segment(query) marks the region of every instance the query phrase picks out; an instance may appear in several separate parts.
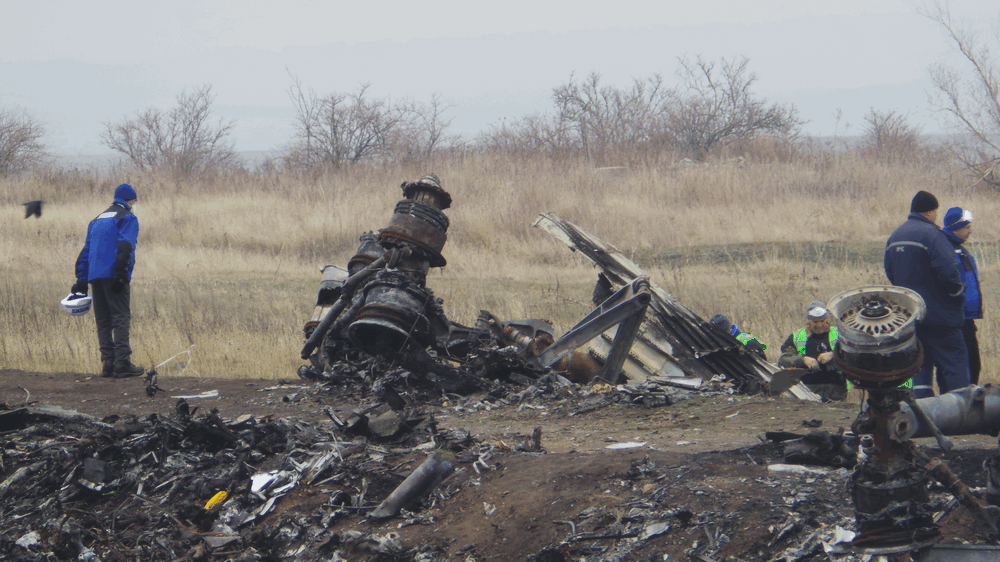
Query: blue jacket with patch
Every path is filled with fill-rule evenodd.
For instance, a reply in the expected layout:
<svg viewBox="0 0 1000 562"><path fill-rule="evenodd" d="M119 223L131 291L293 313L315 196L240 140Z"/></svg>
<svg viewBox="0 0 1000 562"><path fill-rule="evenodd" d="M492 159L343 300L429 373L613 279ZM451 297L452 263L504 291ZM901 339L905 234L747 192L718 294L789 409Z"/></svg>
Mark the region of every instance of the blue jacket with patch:
<svg viewBox="0 0 1000 562"><path fill-rule="evenodd" d="M944 233L933 223L918 213L910 213L906 221L893 232L888 239L884 256L885 273L892 284L910 289L920 294L926 304L926 312L921 324L960 327L964 325L964 314L965 288L952 245Z"/></svg>
<svg viewBox="0 0 1000 562"><path fill-rule="evenodd" d="M139 229L138 219L132 214L129 206L124 200L116 199L112 205L89 223L85 245L76 262L76 276L78 281L87 283L101 279L121 279L130 282L135 260L135 250Z"/></svg>
<svg viewBox="0 0 1000 562"><path fill-rule="evenodd" d="M974 256L963 246L965 242L946 229L942 231L953 245L963 282L966 288L964 304L965 320L974 320L983 318L982 296L979 278L978 266Z"/></svg>

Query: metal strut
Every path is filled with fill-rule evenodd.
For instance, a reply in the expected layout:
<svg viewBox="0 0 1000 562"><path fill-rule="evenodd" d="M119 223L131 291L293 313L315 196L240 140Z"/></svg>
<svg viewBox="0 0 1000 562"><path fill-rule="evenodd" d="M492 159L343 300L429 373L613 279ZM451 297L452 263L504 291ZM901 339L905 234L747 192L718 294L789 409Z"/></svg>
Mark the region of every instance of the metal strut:
<svg viewBox="0 0 1000 562"><path fill-rule="evenodd" d="M538 368L549 367L576 349L580 347L615 325L620 325L600 377L607 381L614 381L621 369L635 340L651 299L650 286L648 278L638 277L606 300L550 346L530 361Z"/></svg>

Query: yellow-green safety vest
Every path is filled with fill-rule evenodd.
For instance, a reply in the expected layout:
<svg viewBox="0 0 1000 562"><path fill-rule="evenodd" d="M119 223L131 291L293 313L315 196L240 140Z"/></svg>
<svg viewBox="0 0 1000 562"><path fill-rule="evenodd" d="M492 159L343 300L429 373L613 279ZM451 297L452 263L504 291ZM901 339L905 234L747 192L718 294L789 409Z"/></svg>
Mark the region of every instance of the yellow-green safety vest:
<svg viewBox="0 0 1000 562"><path fill-rule="evenodd" d="M766 350L767 348L766 344L757 339L754 335L746 332L741 332L735 337L742 345L746 346L751 340L756 340L763 350Z"/></svg>
<svg viewBox="0 0 1000 562"><path fill-rule="evenodd" d="M806 345L808 340L808 336L806 328L802 328L793 335L793 340L799 355L804 356L806 352ZM839 333L836 327L831 327L829 333L829 340L832 347L834 347L839 337Z"/></svg>
<svg viewBox="0 0 1000 562"><path fill-rule="evenodd" d="M805 327L794 334L793 339L799 355L805 355L806 345L808 338ZM836 342L839 338L839 333L836 327L830 327L830 341L831 345L835 346ZM911 377L910 379L898 386L912 389L913 385L913 381ZM847 389L851 391L852 387L848 380L847 383Z"/></svg>

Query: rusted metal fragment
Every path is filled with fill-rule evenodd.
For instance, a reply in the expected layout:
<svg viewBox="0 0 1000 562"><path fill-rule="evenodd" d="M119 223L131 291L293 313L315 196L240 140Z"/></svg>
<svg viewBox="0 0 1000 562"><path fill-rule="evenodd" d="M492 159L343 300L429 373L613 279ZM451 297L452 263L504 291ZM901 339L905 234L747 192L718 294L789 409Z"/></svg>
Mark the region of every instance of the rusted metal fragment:
<svg viewBox="0 0 1000 562"><path fill-rule="evenodd" d="M604 302L566 333L532 360L539 367L551 366L572 352L612 327L617 330L604 362L604 368L601 373L601 379L614 383L628 356L628 350L633 344L650 301L649 283L647 279L639 278L628 284Z"/></svg>

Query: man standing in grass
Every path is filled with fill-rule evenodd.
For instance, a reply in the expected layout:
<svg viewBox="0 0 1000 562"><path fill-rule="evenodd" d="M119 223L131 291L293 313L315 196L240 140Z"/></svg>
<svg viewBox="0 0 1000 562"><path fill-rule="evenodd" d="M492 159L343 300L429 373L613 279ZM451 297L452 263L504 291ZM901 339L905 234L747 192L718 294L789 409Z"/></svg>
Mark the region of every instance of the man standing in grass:
<svg viewBox="0 0 1000 562"><path fill-rule="evenodd" d="M90 222L84 246L76 262L75 268L77 281L72 287L71 292L87 294L88 282L93 289L93 304L102 363L102 376L120 378L143 375L144 369L132 364L129 338L131 317L130 308L130 280L135 261L135 250L139 229L139 223L133 212L137 197L135 190L129 184L121 184L116 188L112 205Z"/></svg>
<svg viewBox="0 0 1000 562"><path fill-rule="evenodd" d="M916 325L916 334L923 351L923 363L913 378L913 393L916 398L933 397L932 376L935 364L940 368L948 390L964 388L970 384L969 357L962 330L965 322L965 288L952 245L944 233L935 225L939 205L935 196L925 191L919 191L913 198L907 220L892 233L888 239L884 256L885 275L892 284L910 289L920 294L926 305L925 316Z"/></svg>
<svg viewBox="0 0 1000 562"><path fill-rule="evenodd" d="M807 326L788 336L781 346L781 355L778 362L778 366L785 369L806 369L810 371L801 377L801 382L825 400L845 400L847 393L846 379L843 374L836 369L833 362L833 351L839 336L837 329L830 326L830 314L821 301L813 301L806 306Z"/></svg>
<svg viewBox="0 0 1000 562"><path fill-rule="evenodd" d="M963 336L969 356L970 384L979 384L981 361L975 320L983 318L982 297L978 268L975 258L963 245L971 236L973 217L971 211L954 206L945 213L943 232L953 246L965 288ZM950 389L943 377L938 377L938 383L943 394Z"/></svg>

